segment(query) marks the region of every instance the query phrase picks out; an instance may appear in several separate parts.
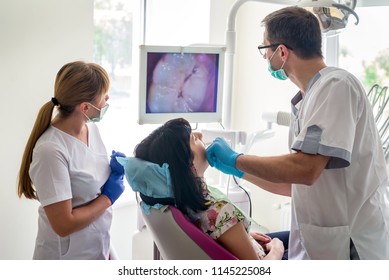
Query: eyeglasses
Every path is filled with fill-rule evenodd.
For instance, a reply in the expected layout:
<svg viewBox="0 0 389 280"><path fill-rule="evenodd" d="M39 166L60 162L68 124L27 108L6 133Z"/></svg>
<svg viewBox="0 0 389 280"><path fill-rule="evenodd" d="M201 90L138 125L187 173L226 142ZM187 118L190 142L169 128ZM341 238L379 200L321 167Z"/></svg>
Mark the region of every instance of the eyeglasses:
<svg viewBox="0 0 389 280"><path fill-rule="evenodd" d="M292 48L285 44L281 43L277 43L273 44L267 45L262 45L258 46L258 49L261 55L264 56L265 56L268 48L277 47L282 44L286 46L285 47L291 50L293 50Z"/></svg>

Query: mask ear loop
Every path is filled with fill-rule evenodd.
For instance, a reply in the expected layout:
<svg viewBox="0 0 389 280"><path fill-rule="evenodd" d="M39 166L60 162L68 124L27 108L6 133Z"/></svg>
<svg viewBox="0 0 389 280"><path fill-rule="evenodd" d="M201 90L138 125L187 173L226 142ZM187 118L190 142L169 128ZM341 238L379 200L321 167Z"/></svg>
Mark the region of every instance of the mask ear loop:
<svg viewBox="0 0 389 280"><path fill-rule="evenodd" d="M280 68L281 69L283 69L284 66L286 62L286 61L285 59L283 63Z"/></svg>
<svg viewBox="0 0 389 280"><path fill-rule="evenodd" d="M87 122L90 122L91 120L86 114L86 113L89 109L87 104L84 104L81 109L81 113L84 115L87 120Z"/></svg>
<svg viewBox="0 0 389 280"><path fill-rule="evenodd" d="M281 55L284 56L284 51L281 49L280 49L281 44L276 48L276 49L268 60L270 61L273 57L275 54L279 49L281 50Z"/></svg>
<svg viewBox="0 0 389 280"><path fill-rule="evenodd" d="M283 62L283 63L280 68L280 69L284 69L283 68L287 60L286 58ZM285 56L285 52L281 49L280 48L281 52L281 56ZM281 46L280 44L279 48Z"/></svg>
<svg viewBox="0 0 389 280"><path fill-rule="evenodd" d="M279 45L276 50L275 50L271 56L268 60L270 62L273 57L277 51L279 48L280 50L280 46L282 45ZM279 70L283 69L284 66L286 62L286 60L284 60L282 65L281 66ZM284 56L285 54L283 50L281 48L281 55Z"/></svg>
<svg viewBox="0 0 389 280"><path fill-rule="evenodd" d="M268 60L271 61L271 60L275 54L276 52L279 48L279 45L277 48L273 53Z"/></svg>

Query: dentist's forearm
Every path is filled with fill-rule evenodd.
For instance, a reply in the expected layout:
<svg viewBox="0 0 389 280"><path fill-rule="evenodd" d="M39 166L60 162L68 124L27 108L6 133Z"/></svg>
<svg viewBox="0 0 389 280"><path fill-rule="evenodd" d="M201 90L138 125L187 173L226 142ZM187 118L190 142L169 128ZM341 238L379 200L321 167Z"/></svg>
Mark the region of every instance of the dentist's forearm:
<svg viewBox="0 0 389 280"><path fill-rule="evenodd" d="M266 191L276 194L290 197L291 195L291 184L287 183L273 183L260 178L247 173L242 177L247 181L248 181L253 184L256 185Z"/></svg>
<svg viewBox="0 0 389 280"><path fill-rule="evenodd" d="M244 172L274 183L287 183L291 184L294 183L299 184L312 185L321 174L329 160L329 157L318 155L313 155L300 152L291 154L269 157L263 157L251 155L242 155L237 158L235 167Z"/></svg>

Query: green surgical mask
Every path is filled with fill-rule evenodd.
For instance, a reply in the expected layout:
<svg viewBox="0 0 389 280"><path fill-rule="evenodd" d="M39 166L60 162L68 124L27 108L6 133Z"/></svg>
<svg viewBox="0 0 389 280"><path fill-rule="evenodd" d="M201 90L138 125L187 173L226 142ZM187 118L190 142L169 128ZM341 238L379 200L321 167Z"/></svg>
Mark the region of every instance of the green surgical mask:
<svg viewBox="0 0 389 280"><path fill-rule="evenodd" d="M106 112L109 107L109 104L107 103L106 102L105 106L100 109L95 106L92 104L88 102L88 104L92 106L94 108L100 112L99 116L93 118L89 118L85 113L83 114L87 117L88 121L93 122L97 122L101 121Z"/></svg>
<svg viewBox="0 0 389 280"><path fill-rule="evenodd" d="M285 63L286 63L286 59L279 70L273 70L272 66L271 65L270 60L271 60L278 49L278 47L276 50L268 60L267 59L268 65L268 70L272 76L280 80L284 80L288 79L288 78L283 68Z"/></svg>

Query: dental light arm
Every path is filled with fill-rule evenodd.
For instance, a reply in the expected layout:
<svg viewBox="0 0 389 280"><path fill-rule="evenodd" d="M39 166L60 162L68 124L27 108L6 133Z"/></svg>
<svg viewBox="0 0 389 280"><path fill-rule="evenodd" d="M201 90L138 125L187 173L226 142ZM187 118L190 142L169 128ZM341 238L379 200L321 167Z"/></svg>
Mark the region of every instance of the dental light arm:
<svg viewBox="0 0 389 280"><path fill-rule="evenodd" d="M278 125L285 126L289 126L290 124L291 117L289 112L285 112L279 111L277 112L263 112L261 118L262 116L262 120L266 121L267 125L267 128L263 130L257 131L249 135L246 145L242 148L242 153L248 153L251 148L255 143L271 138L275 135L275 131L273 130L272 129L272 124L274 123Z"/></svg>
<svg viewBox="0 0 389 280"><path fill-rule="evenodd" d="M291 116L289 112L277 111L279 112L263 112L262 115L262 119L268 123L268 127L271 128L272 123L275 123L282 126L289 126L290 124Z"/></svg>
<svg viewBox="0 0 389 280"><path fill-rule="evenodd" d="M288 5L293 3L286 0L237 0L232 6L229 13L227 25L226 38L226 48L225 71L225 77L223 105L223 124L226 129L231 129L231 118L230 113L232 110L232 98L233 78L233 74L234 58L236 46L236 34L235 25L236 17L237 13L241 6L247 2L254 2L267 3Z"/></svg>

